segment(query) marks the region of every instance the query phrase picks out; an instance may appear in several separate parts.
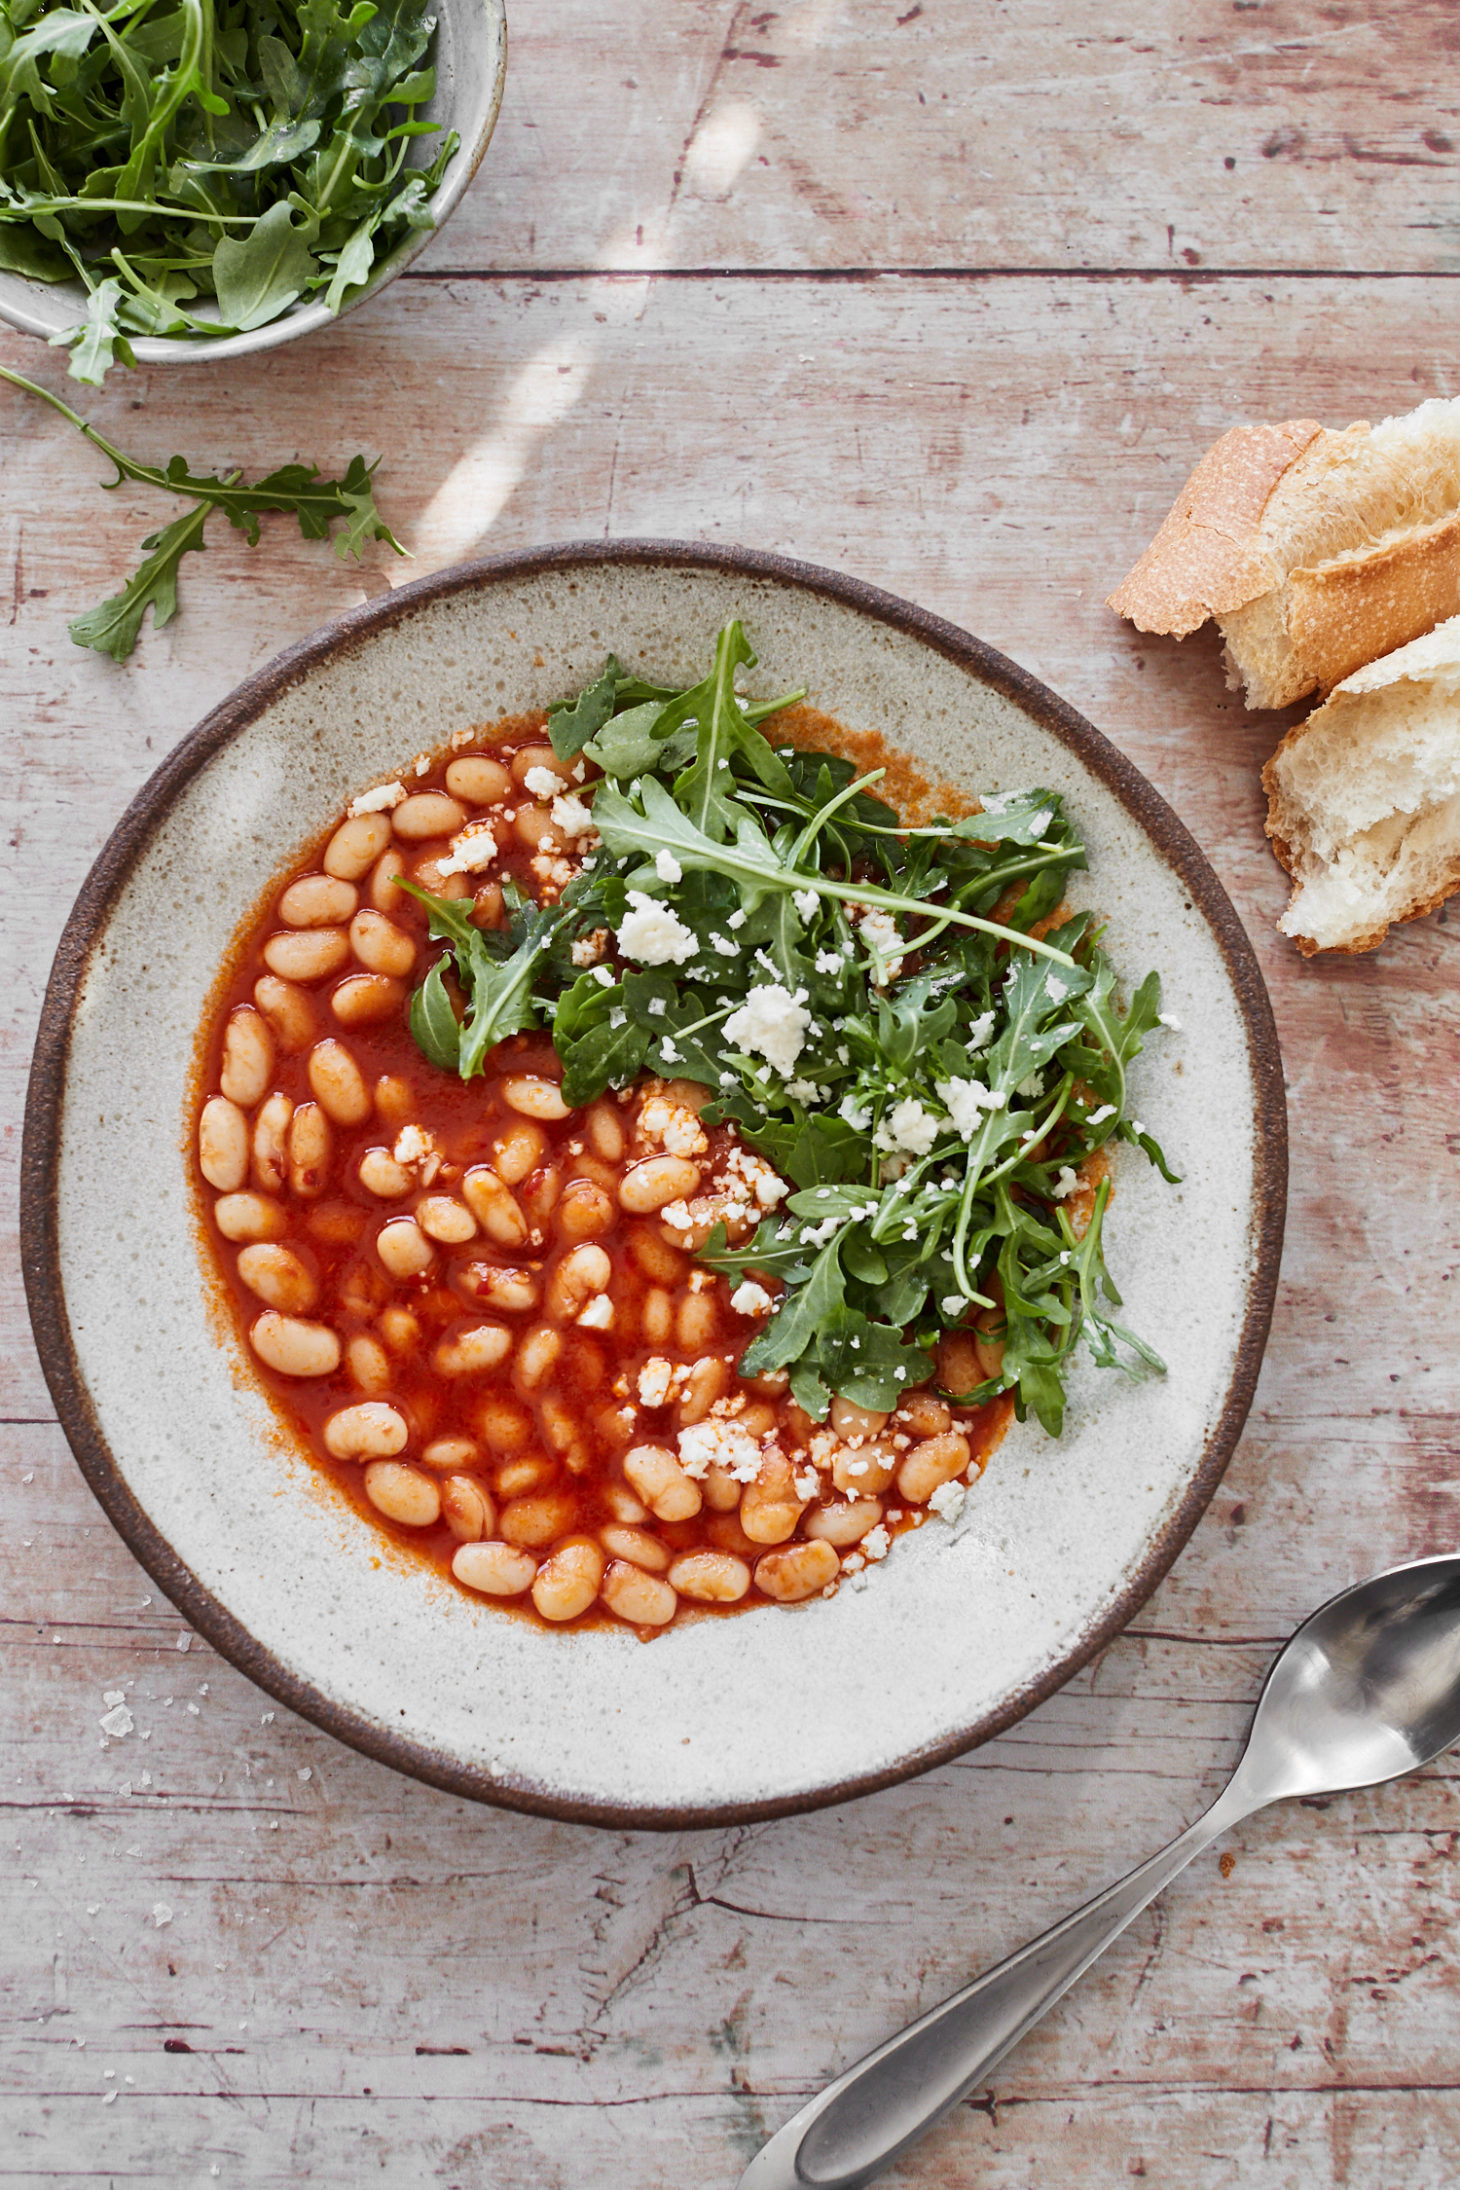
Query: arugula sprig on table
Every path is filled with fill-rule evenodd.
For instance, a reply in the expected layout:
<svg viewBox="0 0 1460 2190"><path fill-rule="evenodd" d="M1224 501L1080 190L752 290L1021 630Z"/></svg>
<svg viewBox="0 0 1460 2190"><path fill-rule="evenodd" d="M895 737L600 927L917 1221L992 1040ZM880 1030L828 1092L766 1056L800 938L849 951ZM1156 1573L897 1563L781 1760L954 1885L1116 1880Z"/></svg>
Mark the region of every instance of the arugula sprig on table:
<svg viewBox="0 0 1460 2190"><path fill-rule="evenodd" d="M132 364L129 334L206 338L265 325L302 297L322 296L333 312L368 279L376 261L412 232L433 225L430 201L459 140L449 132L426 167L406 165L414 139L441 133L420 114L436 86L429 51L437 22L428 0L179 0L165 11L144 0L37 9L38 0L0 0L0 267L48 282L79 275L89 293L86 318L66 335L72 376L97 385L115 360ZM214 317L195 308L211 298Z"/></svg>
<svg viewBox="0 0 1460 2190"><path fill-rule="evenodd" d="M755 660L738 622L721 631L709 675L685 691L647 685L610 658L600 677L549 716L549 737L565 769L586 755L603 773L581 787L602 842L552 908L509 892L506 929L479 931L462 905L415 888L448 952L413 999L411 1029L432 1062L471 1078L505 1035L547 1026L564 1064L564 1098L577 1106L646 1072L695 1080L717 1091L706 1118L731 1123L794 1187L738 1248L718 1226L700 1255L716 1271L778 1279L785 1292L741 1360L747 1375L787 1368L797 1401L821 1420L834 1393L879 1410L931 1377L938 1338L980 1314L1004 1344L1002 1373L953 1396L974 1405L1007 1390L1054 1435L1062 1428L1067 1364L1082 1338L1096 1362L1134 1374L1163 1370L1158 1356L1111 1317L1120 1302L1102 1252L1110 1181L1101 1179L1081 1229L1068 1211L1079 1167L1115 1138L1137 1145L1171 1179L1159 1146L1128 1113L1127 1070L1160 1019L1160 980L1149 974L1122 1013L1098 928L1086 912L1048 928L1085 853L1057 795L1043 788L987 797L980 814L908 828L843 758L774 743L774 716L793 699L743 701L734 678ZM572 949L657 906L673 914L672 959L633 964L624 939L607 964L578 966ZM749 1001L795 1021L794 1057L740 1016Z"/></svg>
<svg viewBox="0 0 1460 2190"><path fill-rule="evenodd" d="M357 453L340 479L323 478L316 467L293 462L248 485L237 472L225 478L195 474L180 455L163 467L147 465L125 455L60 398L21 374L0 366L0 378L43 401L65 418L116 467L117 478L101 483L108 492L130 481L188 500L190 506L180 517L143 539L144 558L122 590L68 624L73 641L124 660L134 649L148 606L158 629L176 614L178 568L184 554L204 549L203 533L210 514L219 509L252 546L259 544L261 514L278 511L293 514L305 539L326 539L337 522L343 526L334 539L336 555L360 560L365 542L380 539L402 556L406 552L377 512L372 492L375 467Z"/></svg>

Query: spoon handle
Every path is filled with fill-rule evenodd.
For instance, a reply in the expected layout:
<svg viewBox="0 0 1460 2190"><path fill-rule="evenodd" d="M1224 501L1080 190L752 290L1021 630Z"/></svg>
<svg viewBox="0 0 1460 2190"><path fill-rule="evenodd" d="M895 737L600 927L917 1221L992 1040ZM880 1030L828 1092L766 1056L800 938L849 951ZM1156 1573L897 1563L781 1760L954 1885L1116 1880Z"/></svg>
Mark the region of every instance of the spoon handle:
<svg viewBox="0 0 1460 2190"><path fill-rule="evenodd" d="M857 2190L888 2167L978 2084L1164 1887L1208 1844L1258 1805L1230 1784L1209 1811L1165 1848L1022 1949L987 1971L846 2071L792 2118L760 2152L742 2177L738 2190Z"/></svg>

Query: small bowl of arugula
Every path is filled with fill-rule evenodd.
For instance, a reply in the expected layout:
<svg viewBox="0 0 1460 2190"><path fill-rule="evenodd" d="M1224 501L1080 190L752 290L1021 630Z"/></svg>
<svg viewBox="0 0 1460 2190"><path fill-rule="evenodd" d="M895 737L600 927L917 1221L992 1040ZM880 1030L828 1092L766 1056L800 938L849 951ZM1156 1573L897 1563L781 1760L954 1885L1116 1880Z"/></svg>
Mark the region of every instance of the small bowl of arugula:
<svg viewBox="0 0 1460 2190"><path fill-rule="evenodd" d="M97 386L112 363L176 363L268 349L325 325L379 291L409 264L458 203L484 155L498 115L506 62L505 0L208 0L163 9L150 0L36 12L27 0L0 0L0 320L70 351L71 376Z"/></svg>
<svg viewBox="0 0 1460 2190"><path fill-rule="evenodd" d="M437 573L364 604L248 681L178 747L117 828L73 912L50 984L31 1082L22 1235L39 1347L63 1425L107 1512L195 1626L272 1692L368 1753L470 1797L623 1828L719 1825L839 1801L929 1767L1008 1727L1098 1652L1151 1594L1213 1496L1252 1399L1276 1286L1286 1184L1283 1080L1270 1008L1251 946L1199 846L1130 761L1054 694L969 634L849 578L747 551L638 540L551 548ZM561 1627L485 1599L359 1513L309 1459L218 1318L180 1133L240 938L349 809L374 822L418 956L384 1023L356 1029L316 982L307 1023L359 1055L363 1086L411 1093L397 1156L489 1161L503 1074L548 1075L540 1231L458 1252L554 1268L553 1194L591 1157L574 1121L692 1084L705 1144L669 1204L606 1232L610 1316L574 1328L561 1391L519 1376L547 1455L575 1436L557 1526L590 1533L630 1433L706 1487L633 1537L661 1572L712 1544L754 1571L735 1603L666 1605L649 1648L609 1597ZM1000 1428L957 1478L912 1479L927 1411ZM852 1408L881 1422L895 1453L875 1528L828 1551L871 1454ZM468 1419L494 1459L503 1419L487 1365L456 1398L422 1387L422 1420ZM756 1388L758 1450L733 1387L696 1421L673 1385L714 1354ZM630 1265L725 1311L724 1319L651 1325ZM719 1539L787 1465L793 1494L771 1532ZM801 1597L781 1586L800 1529L829 1578ZM458 1299L436 1267L420 1280L422 1314L456 1316ZM525 744L524 805L484 757ZM475 751L460 800L426 793ZM127 1257L145 1210L147 1285ZM455 1373L430 1337L421 1376Z"/></svg>

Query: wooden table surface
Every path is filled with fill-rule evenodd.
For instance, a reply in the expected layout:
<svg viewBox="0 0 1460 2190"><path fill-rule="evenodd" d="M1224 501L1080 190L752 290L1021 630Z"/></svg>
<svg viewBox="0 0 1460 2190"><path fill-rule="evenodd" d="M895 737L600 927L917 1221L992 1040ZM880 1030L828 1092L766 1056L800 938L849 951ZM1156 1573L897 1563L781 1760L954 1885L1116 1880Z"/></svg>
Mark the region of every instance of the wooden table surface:
<svg viewBox="0 0 1460 2190"><path fill-rule="evenodd" d="M1375 418L1456 386L1460 202L1454 0L818 0L514 0L507 101L480 179L413 273L337 330L248 363L114 375L90 415L139 455L248 466L383 452L379 498L417 558L346 567L273 522L259 551L222 529L184 571L182 616L121 668L68 642L66 618L113 587L159 508L137 489L103 497L101 464L54 415L0 389L0 729L5 741L4 1155L13 1177L30 1040L52 950L75 890L132 793L192 722L275 650L411 569L563 537L654 534L743 542L849 569L972 628L1053 684L1124 747L1196 831L1249 927L1273 991L1289 1076L1294 1170L1283 1285L1256 1405L1225 1482L1171 1577L1100 1660L1002 1740L902 1788L804 1819L672 1837L597 1832L471 1807L371 1764L288 1715L187 1633L93 1506L56 1425L29 1341L8 1212L3 1270L3 1900L0 2185L446 2190L730 2190L759 2141L831 2073L1175 1831L1218 1790L1273 1645L1332 1588L1456 1538L1455 993L1443 916L1401 932L1377 958L1304 965L1273 929L1286 889L1262 843L1257 772L1282 726L1234 707L1209 639L1145 643L1102 606L1202 447L1237 418ZM886 2180L909 2189L1146 2183L1180 2189L1450 2186L1460 2143L1456 1774L1443 1766L1386 1791L1268 1812L1198 1862L979 2095ZM60 359L7 335L0 359L63 388ZM125 1689L137 1732L107 1746L97 1727L108 1690Z"/></svg>

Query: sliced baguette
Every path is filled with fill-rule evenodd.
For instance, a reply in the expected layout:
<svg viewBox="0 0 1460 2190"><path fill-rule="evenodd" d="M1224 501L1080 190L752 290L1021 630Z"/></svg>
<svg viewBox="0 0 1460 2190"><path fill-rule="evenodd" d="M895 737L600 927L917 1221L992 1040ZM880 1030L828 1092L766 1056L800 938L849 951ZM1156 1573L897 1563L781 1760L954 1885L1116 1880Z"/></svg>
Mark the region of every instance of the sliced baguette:
<svg viewBox="0 0 1460 2190"><path fill-rule="evenodd" d="M1409 414L1335 431L1296 420L1277 427L1237 429L1208 451L1152 545L1110 602L1143 629L1184 635L1214 614L1224 634L1230 683L1243 689L1248 708L1285 706L1313 691L1326 691L1357 667L1410 641L1460 609L1460 400L1431 399Z"/></svg>
<svg viewBox="0 0 1460 2190"><path fill-rule="evenodd" d="M1460 886L1460 618L1459 614L1435 630L1349 676L1306 721L1290 730L1262 774L1270 805L1266 831L1295 884L1291 901L1279 924L1306 956L1329 950L1352 954L1376 949L1393 923L1413 920L1433 910Z"/></svg>

